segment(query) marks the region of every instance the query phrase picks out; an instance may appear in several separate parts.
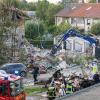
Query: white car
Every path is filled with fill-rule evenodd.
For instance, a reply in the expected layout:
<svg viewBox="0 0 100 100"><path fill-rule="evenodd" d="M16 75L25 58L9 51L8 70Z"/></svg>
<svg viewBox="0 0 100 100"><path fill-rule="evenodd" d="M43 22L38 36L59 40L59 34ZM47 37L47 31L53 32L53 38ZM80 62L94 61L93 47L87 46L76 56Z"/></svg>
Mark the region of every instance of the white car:
<svg viewBox="0 0 100 100"><path fill-rule="evenodd" d="M2 70L0 70L0 74L2 74L6 75L7 74L6 71Z"/></svg>

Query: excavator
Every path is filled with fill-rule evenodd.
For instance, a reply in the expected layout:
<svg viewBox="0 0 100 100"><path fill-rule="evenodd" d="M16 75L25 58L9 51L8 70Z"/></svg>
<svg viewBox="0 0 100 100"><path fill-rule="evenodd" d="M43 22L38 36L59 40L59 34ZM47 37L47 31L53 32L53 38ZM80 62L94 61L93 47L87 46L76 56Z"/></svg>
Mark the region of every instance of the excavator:
<svg viewBox="0 0 100 100"><path fill-rule="evenodd" d="M51 50L50 55L53 56L56 54L62 43L63 42L64 42L70 37L78 37L83 39L89 42L90 43L90 47L91 46L95 45L97 49L98 42L97 44L97 40L93 38L88 35L83 34L79 33L76 29L72 28L70 29L64 33L64 35L59 39L57 43L53 45ZM98 51L100 51L99 49Z"/></svg>

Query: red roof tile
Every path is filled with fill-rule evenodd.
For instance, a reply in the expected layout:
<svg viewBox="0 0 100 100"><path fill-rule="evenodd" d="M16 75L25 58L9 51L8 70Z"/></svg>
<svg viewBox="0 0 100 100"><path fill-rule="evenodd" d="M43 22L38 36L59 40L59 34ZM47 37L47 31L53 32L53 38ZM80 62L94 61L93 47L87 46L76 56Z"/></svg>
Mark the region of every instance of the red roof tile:
<svg viewBox="0 0 100 100"><path fill-rule="evenodd" d="M59 13L63 15L60 16L67 17L80 17L93 18L100 18L100 3L96 4L97 3L92 4L94 3L90 4L82 4L82 5L77 7L74 9L69 11L69 13L64 10L64 11L62 14L61 12ZM58 14L58 16L59 16L59 15Z"/></svg>

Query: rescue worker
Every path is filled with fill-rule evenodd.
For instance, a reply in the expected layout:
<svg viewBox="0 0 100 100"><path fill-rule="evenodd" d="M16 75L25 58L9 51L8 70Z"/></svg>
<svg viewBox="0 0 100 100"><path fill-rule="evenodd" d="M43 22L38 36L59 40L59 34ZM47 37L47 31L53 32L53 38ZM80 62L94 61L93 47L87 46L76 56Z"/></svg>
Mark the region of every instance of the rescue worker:
<svg viewBox="0 0 100 100"><path fill-rule="evenodd" d="M97 71L96 74L93 75L93 78L95 83L99 83L100 81L100 76Z"/></svg>
<svg viewBox="0 0 100 100"><path fill-rule="evenodd" d="M66 89L66 94L72 94L74 90L72 85L70 81L68 84L67 82Z"/></svg>
<svg viewBox="0 0 100 100"><path fill-rule="evenodd" d="M98 71L97 60L95 58L92 63L92 73L93 75L97 73Z"/></svg>
<svg viewBox="0 0 100 100"><path fill-rule="evenodd" d="M37 77L39 73L39 68L38 64L35 64L34 68L33 66L33 73L32 71L34 82L38 81L37 78Z"/></svg>
<svg viewBox="0 0 100 100"><path fill-rule="evenodd" d="M48 89L47 96L48 94L48 100L54 100L56 97L56 90L54 86L50 86Z"/></svg>
<svg viewBox="0 0 100 100"><path fill-rule="evenodd" d="M60 86L59 93L59 97L65 96L66 94L65 90L65 86L63 82Z"/></svg>

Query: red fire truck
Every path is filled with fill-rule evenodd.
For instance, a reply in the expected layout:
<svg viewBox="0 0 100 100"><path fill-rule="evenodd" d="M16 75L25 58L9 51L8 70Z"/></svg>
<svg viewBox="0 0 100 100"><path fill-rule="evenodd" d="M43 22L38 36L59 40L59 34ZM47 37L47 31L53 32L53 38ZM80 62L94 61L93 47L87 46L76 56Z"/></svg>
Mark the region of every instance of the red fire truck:
<svg viewBox="0 0 100 100"><path fill-rule="evenodd" d="M23 90L22 78L20 76L12 75L13 74L1 75L0 73L0 100L25 100L26 96L24 91Z"/></svg>

